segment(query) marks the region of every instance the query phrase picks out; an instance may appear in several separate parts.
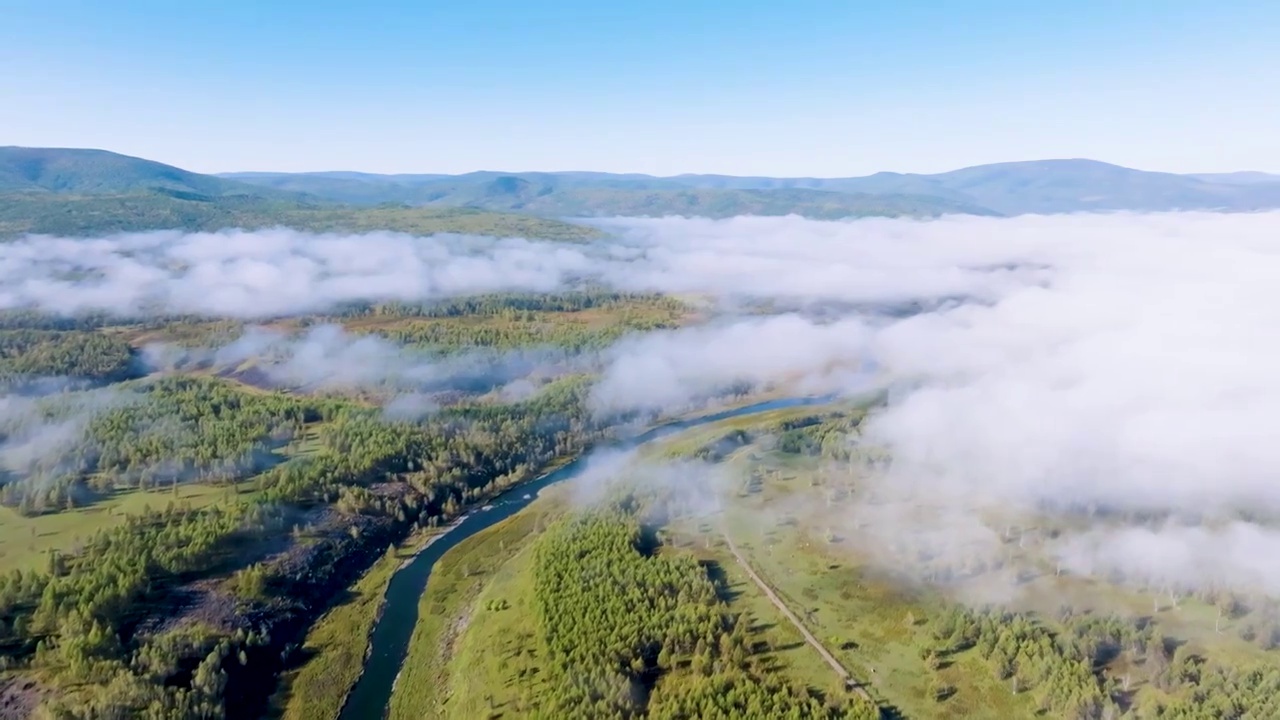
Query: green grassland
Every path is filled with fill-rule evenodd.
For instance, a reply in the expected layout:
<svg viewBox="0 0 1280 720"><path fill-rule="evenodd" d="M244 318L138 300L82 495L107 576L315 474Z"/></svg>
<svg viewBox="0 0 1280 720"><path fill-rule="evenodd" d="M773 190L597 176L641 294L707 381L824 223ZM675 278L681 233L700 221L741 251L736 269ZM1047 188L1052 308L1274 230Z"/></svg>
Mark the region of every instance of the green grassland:
<svg viewBox="0 0 1280 720"><path fill-rule="evenodd" d="M876 695L911 718L996 718L1029 717L1034 713L1027 696L1019 698L993 678L974 656L962 653L952 658L952 664L938 674L957 689L956 693L941 705L929 697L928 686L933 679L919 652L933 641L923 621L943 607L937 599L917 596L898 587L841 554L828 551L826 542L802 532L765 530L749 517L725 524L751 565L804 621L811 632L824 641L856 678L869 683ZM920 620L912 625L909 618Z"/></svg>
<svg viewBox="0 0 1280 720"><path fill-rule="evenodd" d="M438 717L465 720L489 717L495 713L510 714L525 699L545 690L545 681L541 673L535 634L530 622L534 608L532 561L532 548L526 543L515 555L492 573L486 585L472 604L473 619L456 642L445 691L437 699ZM441 697L448 701L440 704Z"/></svg>
<svg viewBox="0 0 1280 720"><path fill-rule="evenodd" d="M178 486L177 490L121 490L89 507L31 517L24 516L10 508L0 506L0 570L45 568L50 551L74 552L78 545L98 531L122 525L129 516L141 514L147 509L160 510L172 504L189 506L196 509L251 496L251 491L228 487L193 483Z"/></svg>
<svg viewBox="0 0 1280 720"><path fill-rule="evenodd" d="M473 703L475 694L460 677L473 674L488 677L492 664L499 663L503 650L489 650L479 668L462 662L460 638L473 628L491 622L492 617L478 600L495 575L533 539L541 529L564 512L565 500L558 489L549 489L522 512L468 539L448 552L434 569L419 605L419 617L405 662L391 699L390 714L391 719L449 716L464 717L485 717L473 715L455 715L451 692L457 682L467 692L462 697ZM502 692L500 685L490 690L496 696ZM518 617L514 612L505 617Z"/></svg>

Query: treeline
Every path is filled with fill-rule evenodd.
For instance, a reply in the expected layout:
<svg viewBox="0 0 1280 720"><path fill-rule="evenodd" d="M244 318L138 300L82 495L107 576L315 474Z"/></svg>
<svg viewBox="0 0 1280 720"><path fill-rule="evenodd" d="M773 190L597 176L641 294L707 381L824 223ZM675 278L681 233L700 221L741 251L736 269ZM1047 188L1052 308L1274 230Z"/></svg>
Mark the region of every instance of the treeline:
<svg viewBox="0 0 1280 720"><path fill-rule="evenodd" d="M150 603L159 603L174 583L226 560L238 543L256 542L285 531L279 512L259 503L198 510L178 505L128 518L123 526L93 534L78 555L51 554L45 572L13 571L0 577L0 660L5 666L26 665L56 674L60 690L42 710L51 718L149 717L156 718L221 718L221 694L226 682L223 659L267 640L242 631L220 638L211 636L195 639L183 634L166 633L129 638L128 634Z"/></svg>
<svg viewBox="0 0 1280 720"><path fill-rule="evenodd" d="M550 293L490 293L420 302L388 301L357 301L345 303L328 312L302 316L303 325L362 318L415 318L438 319L473 317L495 317L523 319L546 313L574 313L594 310L609 311L627 311L638 314L679 315L688 311L688 306L680 300L662 294L622 292L594 287ZM88 311L71 315L52 314L32 309L0 309L0 330L90 331L113 327L122 328L155 329L176 325L192 325L211 322L235 323L224 318L175 313L111 314L99 311Z"/></svg>
<svg viewBox="0 0 1280 720"><path fill-rule="evenodd" d="M227 228L256 229L285 227L316 232L352 232L394 231L423 236L444 233L557 240L579 242L602 236L599 229L531 215L488 211L470 207L414 207L389 205L364 207L275 199L253 195L227 195L209 196L187 191L158 189L153 191L122 194L74 194L35 192L11 192L0 195L0 239L28 234L44 234L75 237L100 237L114 233L165 230L216 232ZM564 216L572 213L546 213Z"/></svg>
<svg viewBox="0 0 1280 720"><path fill-rule="evenodd" d="M209 324L232 328L240 326L241 321L187 314L153 313L130 315L112 314L99 311L87 311L69 315L54 314L31 309L0 309L0 331L24 330L54 332L89 332L106 329L125 330L160 330L168 328L192 327Z"/></svg>
<svg viewBox="0 0 1280 720"><path fill-rule="evenodd" d="M413 323L391 328L378 328L373 333L403 345L414 345L447 350L474 348L508 349L547 345L574 351L604 349L628 333L672 328L677 325L668 319L645 316L621 317L606 325L595 326L574 322L549 322L536 315L529 317L516 317L500 325L477 325L470 323Z"/></svg>
<svg viewBox="0 0 1280 720"><path fill-rule="evenodd" d="M323 420L342 406L337 401L249 391L219 379L196 377L170 377L86 396L73 393L42 399L40 410L10 421L0 431L8 441L48 445L41 451L28 453L22 466L11 468L15 475L0 491L0 502L28 515L69 509L115 489L169 487L186 481L232 482L283 460L276 451L296 437L305 425ZM49 444L50 435L60 441Z"/></svg>
<svg viewBox="0 0 1280 720"><path fill-rule="evenodd" d="M111 325L113 321L110 315L99 312L89 312L73 315L63 315L47 313L32 309L9 309L0 311L0 330L79 331L83 332L95 330Z"/></svg>
<svg viewBox="0 0 1280 720"><path fill-rule="evenodd" d="M738 449L762 439L767 438L771 440L773 449L781 453L828 457L836 459L848 459L851 451L850 435L855 432L866 411L862 409L838 411L792 418L749 430L734 429L698 447L691 452L692 457L710 462L719 462Z"/></svg>
<svg viewBox="0 0 1280 720"><path fill-rule="evenodd" d="M1158 672L1167 665L1171 645L1151 622L1137 623L1116 618L1088 615L1065 615L1056 629L1028 614L993 610L978 611L957 605L935 619L933 626L934 646L925 649L926 661L935 668L939 659L972 648L984 659L995 677L1008 683L1014 693L1032 692L1041 710L1052 716L1074 720L1094 720L1121 716L1114 696L1129 688L1117 685L1115 679L1104 677L1103 669L1124 652Z"/></svg>
<svg viewBox="0 0 1280 720"><path fill-rule="evenodd" d="M0 384L8 385L24 377L52 377L112 382L128 379L139 374L131 346L118 336L77 330L65 331L24 329L20 330L0 330Z"/></svg>
<svg viewBox="0 0 1280 720"><path fill-rule="evenodd" d="M614 292L601 290L585 290L544 295L518 294L490 294L422 304L394 303L375 304L367 303L347 307L330 319L338 322L362 318L391 318L408 320L392 326L374 326L367 330L401 344L445 349L486 348L505 349L543 345L551 345L575 351L602 349L629 333L677 327L688 310L684 304L674 299L658 295ZM591 322L592 318L574 315L589 311L607 313L607 322ZM497 322L475 322L480 319L491 319Z"/></svg>
<svg viewBox="0 0 1280 720"><path fill-rule="evenodd" d="M625 500L608 509L574 516L550 528L534 548L535 611L549 691L544 696L522 700L534 716L562 718L754 718L879 717L877 708L859 699L824 703L802 688L794 688L769 678L754 655L749 618L732 615L721 598L722 591L692 555L657 553L656 541L633 515L633 501Z"/></svg>
<svg viewBox="0 0 1280 720"><path fill-rule="evenodd" d="M1180 648L1159 680L1166 689L1173 691L1171 698L1158 704L1148 716L1162 720L1245 720L1280 717L1280 668L1274 663L1251 663L1243 665L1210 664L1203 658Z"/></svg>
<svg viewBox="0 0 1280 720"><path fill-rule="evenodd" d="M332 414L322 434L322 448L317 454L272 468L256 479L266 501L289 503L333 502L343 486L365 482L370 477L393 476L414 490L408 501L417 504L415 510L425 512L424 522L437 522L442 517L454 515L462 506L534 477L556 459L577 455L605 434L606 427L593 419L585 404L590 387L585 377L570 377L549 384L535 396L517 404L449 407L419 423L389 422L374 410L348 407Z"/></svg>
<svg viewBox="0 0 1280 720"><path fill-rule="evenodd" d="M567 313L598 309L610 310L625 309L647 309L654 312L679 313L687 309L679 300L658 294L617 292L601 289L582 290L543 294L525 293L494 293L447 299L426 303L382 302L350 303L331 315L341 318L372 317L415 317L430 318L495 317L528 318L528 313Z"/></svg>

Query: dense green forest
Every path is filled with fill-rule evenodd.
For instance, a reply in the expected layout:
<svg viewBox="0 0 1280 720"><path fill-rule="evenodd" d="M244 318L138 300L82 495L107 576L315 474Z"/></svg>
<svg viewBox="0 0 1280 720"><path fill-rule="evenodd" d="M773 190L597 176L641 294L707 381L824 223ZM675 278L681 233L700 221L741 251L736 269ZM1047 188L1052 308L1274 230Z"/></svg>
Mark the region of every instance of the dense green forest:
<svg viewBox="0 0 1280 720"><path fill-rule="evenodd" d="M54 454L33 455L25 466L9 468L17 476L0 490L0 501L29 515L69 508L122 488L145 489L191 481L230 483L273 464L281 458L273 452L294 439L307 424L321 421L337 407L333 403L251 392L210 378L177 377L120 386L107 393L97 393L99 404L109 407L93 414L72 395L53 396L41 402L43 412L20 420L36 420L35 427L24 427L21 422L2 429L6 436L22 438L48 432L50 424L84 422L86 430L78 436L73 433Z"/></svg>
<svg viewBox="0 0 1280 720"><path fill-rule="evenodd" d="M534 577L537 621L546 681L551 689L542 697L526 698L529 716L565 718L866 718L879 717L878 709L857 696L826 701L770 677L749 641L749 618L731 614L722 598L724 591L692 555L663 553L651 529L643 526L635 514L636 502L625 499L612 508L572 517L547 530L535 548Z"/></svg>
<svg viewBox="0 0 1280 720"><path fill-rule="evenodd" d="M125 380L137 374L138 370L132 347L119 336L80 331L60 332L25 329L21 330L0 330L0 383L10 384L23 378L54 377L110 382Z"/></svg>

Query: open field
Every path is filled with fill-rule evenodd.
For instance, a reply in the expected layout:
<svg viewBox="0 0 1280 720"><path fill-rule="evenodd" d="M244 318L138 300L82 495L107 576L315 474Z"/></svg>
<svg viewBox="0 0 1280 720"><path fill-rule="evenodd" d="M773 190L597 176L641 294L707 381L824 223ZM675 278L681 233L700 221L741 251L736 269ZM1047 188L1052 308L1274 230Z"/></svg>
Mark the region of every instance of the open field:
<svg viewBox="0 0 1280 720"><path fill-rule="evenodd" d="M473 621L468 624L457 641L452 666L466 671L448 673L447 701L440 710L439 717L463 720L491 717L499 713L505 717L518 716L517 706L524 697L537 694L545 684L540 671L536 636L531 621L533 612L532 551L526 543L517 554L499 567L472 605Z"/></svg>
<svg viewBox="0 0 1280 720"><path fill-rule="evenodd" d="M65 553L76 552L80 543L99 531L119 527L128 517L142 514L148 510L159 511L172 506L184 506L197 509L220 504L252 501L257 495L257 485L252 477L231 484L188 482L157 489L121 488L104 497L96 498L91 505L26 517L11 507L0 506L0 572L12 569L44 569L51 550ZM294 441L275 450L274 454L283 459L311 457L319 450L322 422L307 425ZM247 386L237 386L252 392L257 391Z"/></svg>
<svg viewBox="0 0 1280 720"><path fill-rule="evenodd" d="M434 569L420 603L419 618L403 668L391 699L390 714L391 719L433 717L453 712L451 692L459 672L482 674L490 672L489 663L497 662L500 652L488 652L485 664L479 669L459 663L460 638L484 610L478 598L492 578L535 537L540 529L564 512L565 502L556 487L546 491L524 511L471 538L449 551Z"/></svg>
<svg viewBox="0 0 1280 720"><path fill-rule="evenodd" d="M936 703L927 692L931 676L919 653L932 642L924 621L943 607L938 601L911 595L840 556L825 553L822 539L759 528L757 521L726 522L747 561L855 677L869 684L873 695L912 718L992 718L1027 717L1033 712L1028 700L1016 697L994 679L976 657L961 653L939 675L957 689L944 703Z"/></svg>
<svg viewBox="0 0 1280 720"><path fill-rule="evenodd" d="M147 509L162 510L171 504L189 504L193 509L238 499L249 499L253 492L246 487L185 484L174 490L121 490L89 507L29 517L23 516L11 508L0 506L0 571L18 568L25 570L46 567L49 551L73 552L80 541L86 540L99 530L110 529L123 524L128 516L140 514Z"/></svg>
<svg viewBox="0 0 1280 720"><path fill-rule="evenodd" d="M787 421L819 415L832 410L836 405L811 405L776 409L744 417L727 419L713 424L688 430L642 450L641 455L656 459L671 459L689 456L704 446L730 435L733 431L774 427ZM756 395L744 404L759 402L769 397Z"/></svg>

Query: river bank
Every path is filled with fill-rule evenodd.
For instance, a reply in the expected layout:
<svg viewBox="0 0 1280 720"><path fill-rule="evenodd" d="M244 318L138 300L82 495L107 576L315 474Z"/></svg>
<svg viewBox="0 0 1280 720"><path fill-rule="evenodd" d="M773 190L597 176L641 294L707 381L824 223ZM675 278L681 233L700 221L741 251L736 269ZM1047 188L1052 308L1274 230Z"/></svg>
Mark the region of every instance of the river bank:
<svg viewBox="0 0 1280 720"><path fill-rule="evenodd" d="M449 550L471 537L511 517L529 505L545 487L577 476L586 467L585 454L532 481L503 492L482 509L473 510L442 534L393 577L388 587L386 608L370 639L368 660L339 717L343 720L364 720L384 717L419 619L419 602L435 565ZM663 423L613 446L630 449L683 430L727 419L792 407L830 403L830 397L804 397L767 400Z"/></svg>

